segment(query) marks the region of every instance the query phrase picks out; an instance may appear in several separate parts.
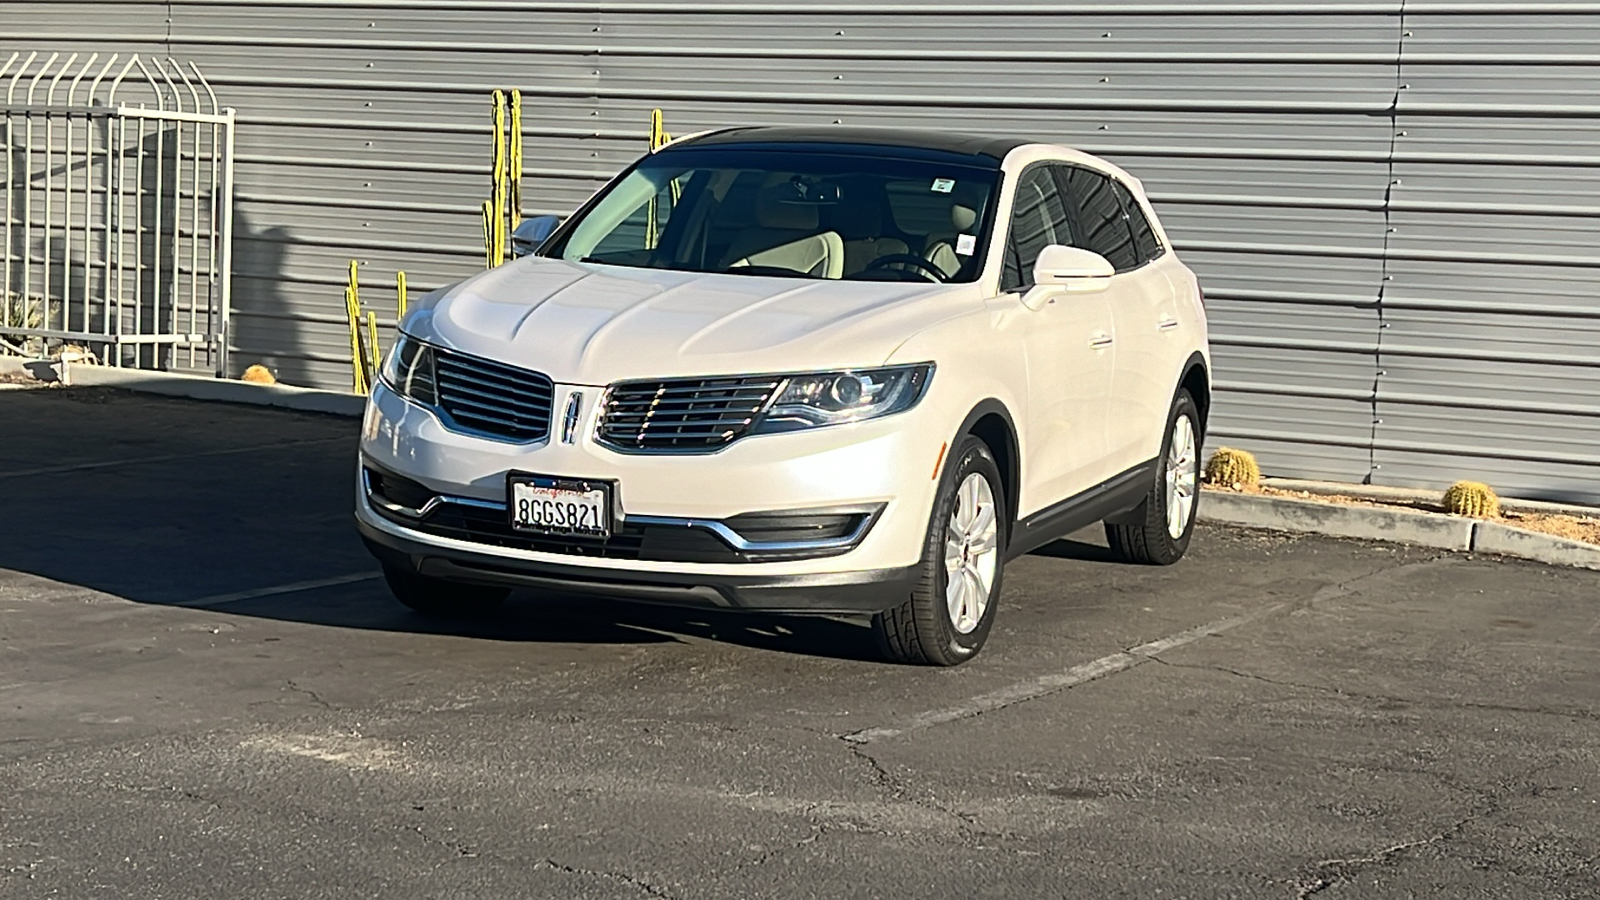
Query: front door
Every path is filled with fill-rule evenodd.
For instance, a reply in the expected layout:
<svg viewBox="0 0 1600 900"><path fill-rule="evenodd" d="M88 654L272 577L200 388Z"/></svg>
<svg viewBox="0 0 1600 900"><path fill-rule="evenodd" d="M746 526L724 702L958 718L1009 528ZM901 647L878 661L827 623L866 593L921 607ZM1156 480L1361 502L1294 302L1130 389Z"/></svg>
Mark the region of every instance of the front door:
<svg viewBox="0 0 1600 900"><path fill-rule="evenodd" d="M1010 321L1020 330L1028 374L1028 408L1018 428L1024 432L1021 494L1018 513L1021 519L1082 492L1116 473L1109 460L1107 428L1115 351L1111 304L1107 294L1060 293L1035 310L1024 310ZM1050 166L1038 166L1025 170L1018 184L1000 289L1017 302L1033 285L1033 268L1040 251L1052 244L1072 245L1067 209Z"/></svg>

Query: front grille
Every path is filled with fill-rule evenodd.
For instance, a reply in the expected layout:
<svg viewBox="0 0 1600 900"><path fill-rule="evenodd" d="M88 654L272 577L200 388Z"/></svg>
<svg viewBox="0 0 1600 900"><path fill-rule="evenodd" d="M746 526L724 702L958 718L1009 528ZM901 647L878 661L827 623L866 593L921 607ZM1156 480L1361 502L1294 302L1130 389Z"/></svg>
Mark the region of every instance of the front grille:
<svg viewBox="0 0 1600 900"><path fill-rule="evenodd" d="M460 429L519 442L539 441L549 436L554 390L553 382L543 374L472 356L435 349L435 358L438 405Z"/></svg>
<svg viewBox="0 0 1600 900"><path fill-rule="evenodd" d="M608 394L599 428L598 441L616 449L632 452L706 452L724 447L746 433L784 379L769 377L713 378L628 382L614 385Z"/></svg>

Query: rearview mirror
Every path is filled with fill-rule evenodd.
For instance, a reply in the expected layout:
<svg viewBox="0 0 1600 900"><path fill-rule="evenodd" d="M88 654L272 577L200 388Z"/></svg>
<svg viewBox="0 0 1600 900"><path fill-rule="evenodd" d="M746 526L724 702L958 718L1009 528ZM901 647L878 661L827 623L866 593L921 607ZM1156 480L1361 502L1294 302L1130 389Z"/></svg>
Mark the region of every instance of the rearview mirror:
<svg viewBox="0 0 1600 900"><path fill-rule="evenodd" d="M540 215L523 220L514 230L512 236L512 256L519 258L533 254L561 224L560 218L552 215Z"/></svg>

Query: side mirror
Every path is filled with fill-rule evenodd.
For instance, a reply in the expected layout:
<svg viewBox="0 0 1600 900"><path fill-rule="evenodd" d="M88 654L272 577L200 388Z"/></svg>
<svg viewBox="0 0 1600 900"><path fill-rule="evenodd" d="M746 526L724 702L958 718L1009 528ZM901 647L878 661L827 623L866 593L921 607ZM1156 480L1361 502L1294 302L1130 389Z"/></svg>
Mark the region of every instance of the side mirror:
<svg viewBox="0 0 1600 900"><path fill-rule="evenodd" d="M1023 296L1022 302L1031 309L1039 309L1056 296L1063 293L1092 293L1106 290L1116 269L1106 258L1089 250L1061 245L1049 245L1038 254L1034 270L1034 287Z"/></svg>
<svg viewBox="0 0 1600 900"><path fill-rule="evenodd" d="M543 215L524 219L512 233L512 256L519 258L533 254L561 224L560 218L552 215Z"/></svg>
<svg viewBox="0 0 1600 900"><path fill-rule="evenodd" d="M1080 292L1102 291L1107 287L1107 280L1115 274L1114 266L1104 257L1090 250L1060 245L1049 245L1041 251L1035 264L1034 275L1035 284L1059 286L1069 291Z"/></svg>

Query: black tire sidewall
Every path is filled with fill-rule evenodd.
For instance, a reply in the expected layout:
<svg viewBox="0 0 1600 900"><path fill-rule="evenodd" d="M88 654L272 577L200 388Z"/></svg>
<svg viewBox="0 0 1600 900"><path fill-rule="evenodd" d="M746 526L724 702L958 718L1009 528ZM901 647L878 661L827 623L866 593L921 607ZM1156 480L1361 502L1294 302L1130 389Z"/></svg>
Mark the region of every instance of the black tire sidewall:
<svg viewBox="0 0 1600 900"><path fill-rule="evenodd" d="M943 655L953 660L971 658L982 648L993 625L1003 582L1005 551L1011 524L1007 498L997 462L986 443L970 435L957 444L957 451L942 483L929 526L926 565L931 573L932 596L926 598L930 606ZM996 503L999 559L987 606L978 626L970 633L958 633L950 619L947 606L948 575L944 565L945 530L955 505L957 491L966 478L974 472L982 474L988 481Z"/></svg>

